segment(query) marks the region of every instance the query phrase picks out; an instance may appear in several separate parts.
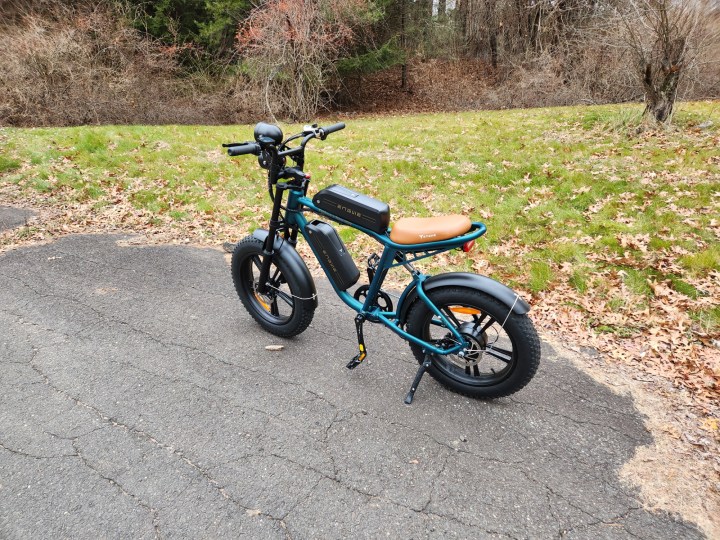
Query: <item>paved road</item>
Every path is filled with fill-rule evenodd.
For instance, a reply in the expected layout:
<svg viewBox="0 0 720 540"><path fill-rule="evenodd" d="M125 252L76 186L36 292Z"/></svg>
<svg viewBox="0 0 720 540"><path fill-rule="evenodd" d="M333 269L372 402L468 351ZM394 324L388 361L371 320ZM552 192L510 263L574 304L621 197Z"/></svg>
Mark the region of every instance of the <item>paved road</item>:
<svg viewBox="0 0 720 540"><path fill-rule="evenodd" d="M0 257L0 538L340 538L363 537L418 538L702 538L693 525L641 509L637 491L618 482L618 471L638 446L652 442L631 402L594 382L546 346L538 377L520 394L490 403L470 400L447 391L429 377L424 380L411 407L401 403L417 367L407 346L392 334L370 324L366 334L371 360L351 373L343 367L355 351L352 314L335 299L327 285L320 285L320 306L312 326L300 337L283 342L262 331L239 306L222 252L188 247L122 247L117 236L72 236L47 245L12 251ZM283 343L281 352L266 351L265 345Z"/></svg>
<svg viewBox="0 0 720 540"><path fill-rule="evenodd" d="M23 209L4 206L0 206L0 232L18 227L24 225L33 214L33 212Z"/></svg>

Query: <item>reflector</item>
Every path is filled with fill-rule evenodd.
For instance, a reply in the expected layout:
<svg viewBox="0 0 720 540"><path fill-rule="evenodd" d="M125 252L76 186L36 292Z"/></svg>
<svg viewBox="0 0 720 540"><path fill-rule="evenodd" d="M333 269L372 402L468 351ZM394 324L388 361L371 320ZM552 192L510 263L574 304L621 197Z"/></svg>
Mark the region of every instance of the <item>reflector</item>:
<svg viewBox="0 0 720 540"><path fill-rule="evenodd" d="M481 314L481 311L477 309L473 308L458 306L453 306L449 307L450 311L462 314L477 315Z"/></svg>

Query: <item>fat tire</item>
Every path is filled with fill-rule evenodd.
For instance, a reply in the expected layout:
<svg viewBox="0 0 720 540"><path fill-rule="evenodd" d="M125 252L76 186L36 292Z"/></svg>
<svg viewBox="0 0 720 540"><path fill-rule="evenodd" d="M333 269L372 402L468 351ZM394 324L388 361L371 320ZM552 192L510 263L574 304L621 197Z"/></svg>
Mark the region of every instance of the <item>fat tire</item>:
<svg viewBox="0 0 720 540"><path fill-rule="evenodd" d="M452 391L477 399L492 399L511 395L526 386L534 376L539 366L541 351L540 341L532 322L526 314L521 315L514 313L507 314L510 307L483 292L473 289L454 287L444 287L429 291L428 296L438 308L455 304L472 305L487 313L497 321L502 321L507 317L503 327L513 346L513 366L508 375L496 384L479 386L466 384L439 367L438 356L432 355L432 366L427 370L429 374L444 386ZM427 335L427 326L433 314L426 304L418 298L409 309L406 328L409 333L423 340ZM425 356L420 346L410 342L411 350L419 363L423 363Z"/></svg>
<svg viewBox="0 0 720 540"><path fill-rule="evenodd" d="M264 309L260 305L254 294L249 274L252 269L253 257L262 256L264 242L252 236L248 236L236 244L232 255L231 270L233 282L237 293L243 305L256 322L267 331L277 336L287 338L295 336L307 329L313 318L315 307L313 300L301 299L301 288L299 280L280 256L274 257L273 263L277 268L287 284L293 297L293 312L287 321L281 323L273 320L272 316Z"/></svg>

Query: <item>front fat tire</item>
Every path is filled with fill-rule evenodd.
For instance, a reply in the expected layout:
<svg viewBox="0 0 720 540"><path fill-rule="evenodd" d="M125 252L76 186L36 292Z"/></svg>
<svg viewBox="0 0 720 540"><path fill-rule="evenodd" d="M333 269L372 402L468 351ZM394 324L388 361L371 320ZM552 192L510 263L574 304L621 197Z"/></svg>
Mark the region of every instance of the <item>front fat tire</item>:
<svg viewBox="0 0 720 540"><path fill-rule="evenodd" d="M290 314L274 314L270 310L266 309L255 294L254 285L259 275L257 261L261 260L264 242L252 236L248 236L236 244L232 254L231 271L236 291L243 305L257 323L269 332L277 336L287 338L300 334L309 326L313 318L315 306L313 299L302 299L300 282L297 276L291 272L289 267L280 256L274 256L273 265L284 283L283 288L287 290L285 303L292 302L292 306L287 305L283 306L286 310L291 310ZM283 299L276 299L278 303Z"/></svg>
<svg viewBox="0 0 720 540"><path fill-rule="evenodd" d="M499 326L505 321L501 328L512 343L512 361L509 365L508 373L494 381L474 381L460 370L456 370L445 361L445 357L432 356L432 365L427 372L444 386L453 391L473 398L486 399L497 398L510 395L518 391L528 384L538 369L540 358L540 340L529 316L512 313L508 316L509 307L485 293L472 289L453 287L445 287L428 292L428 296L441 311L444 306L463 305L477 308L497 321ZM427 340L430 335L430 321L433 315L425 303L418 298L409 309L406 328L411 335ZM424 361L425 355L420 346L410 343L411 350L420 364Z"/></svg>

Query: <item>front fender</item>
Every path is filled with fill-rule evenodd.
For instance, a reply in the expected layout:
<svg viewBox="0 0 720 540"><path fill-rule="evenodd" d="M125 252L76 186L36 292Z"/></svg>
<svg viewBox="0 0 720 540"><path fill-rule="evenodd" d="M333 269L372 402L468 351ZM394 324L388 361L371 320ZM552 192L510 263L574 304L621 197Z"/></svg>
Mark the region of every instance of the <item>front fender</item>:
<svg viewBox="0 0 720 540"><path fill-rule="evenodd" d="M300 286L299 297L308 299L312 298L313 305L316 309L318 303L315 284L310 272L305 263L293 246L280 237L276 236L274 242L273 250L274 254L273 256L281 259L292 273L297 277ZM268 234L267 230L258 229L253 232L252 236L264 243Z"/></svg>
<svg viewBox="0 0 720 540"><path fill-rule="evenodd" d="M489 277L471 273L455 272L436 275L426 279L423 283L423 289L426 293L436 288L453 286L477 290L483 292L505 304L508 308L512 307L513 312L521 315L529 312L531 306L512 289ZM419 297L415 286L407 294L402 304L399 308L399 319L401 326L405 324L408 311L412 303Z"/></svg>

